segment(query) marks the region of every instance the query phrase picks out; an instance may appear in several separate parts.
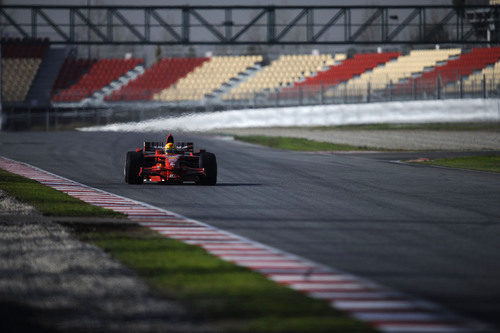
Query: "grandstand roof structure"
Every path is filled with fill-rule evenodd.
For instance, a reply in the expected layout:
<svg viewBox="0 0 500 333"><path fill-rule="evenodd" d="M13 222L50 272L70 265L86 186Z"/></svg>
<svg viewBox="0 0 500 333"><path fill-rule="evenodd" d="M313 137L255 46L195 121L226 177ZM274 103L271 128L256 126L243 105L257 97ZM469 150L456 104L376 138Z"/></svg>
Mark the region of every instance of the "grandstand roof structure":
<svg viewBox="0 0 500 333"><path fill-rule="evenodd" d="M0 28L3 34L12 37L28 38L49 37L51 44L68 44L117 45L121 44L162 45L221 45L256 44L269 45L374 44L461 44L499 43L500 7L496 5L470 6L316 6L118 6L79 6L5 5L0 8Z"/></svg>

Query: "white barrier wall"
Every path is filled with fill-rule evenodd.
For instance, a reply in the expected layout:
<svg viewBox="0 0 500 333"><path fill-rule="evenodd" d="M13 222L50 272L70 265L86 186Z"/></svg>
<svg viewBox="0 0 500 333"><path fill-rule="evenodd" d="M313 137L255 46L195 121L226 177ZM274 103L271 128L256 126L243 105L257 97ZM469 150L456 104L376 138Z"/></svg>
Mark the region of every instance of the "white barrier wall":
<svg viewBox="0 0 500 333"><path fill-rule="evenodd" d="M500 121L500 99L457 99L455 100L443 100L354 104L328 105L239 110L204 113L195 113L178 117L163 118L131 123L114 124L97 127L81 128L85 131L162 131L166 130L204 131L222 128L275 127L302 126L330 126L360 124L387 123L412 123Z"/></svg>

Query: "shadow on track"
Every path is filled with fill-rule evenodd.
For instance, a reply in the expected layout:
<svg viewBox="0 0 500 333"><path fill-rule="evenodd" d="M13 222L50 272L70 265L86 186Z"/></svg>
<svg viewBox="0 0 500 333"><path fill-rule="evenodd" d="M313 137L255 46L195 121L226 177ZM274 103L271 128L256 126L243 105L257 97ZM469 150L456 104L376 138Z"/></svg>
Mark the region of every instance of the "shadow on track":
<svg viewBox="0 0 500 333"><path fill-rule="evenodd" d="M164 183L156 182L158 183L152 182L145 182L142 184L125 184L127 185L140 187L141 186L170 186L189 187L193 186L200 187L211 187L213 186L198 185L200 184L190 183ZM218 183L214 186L217 187L232 187L253 186L261 186L264 184L256 183Z"/></svg>
<svg viewBox="0 0 500 333"><path fill-rule="evenodd" d="M217 183L216 186L225 186L229 187L246 186L261 186L264 184L256 183Z"/></svg>

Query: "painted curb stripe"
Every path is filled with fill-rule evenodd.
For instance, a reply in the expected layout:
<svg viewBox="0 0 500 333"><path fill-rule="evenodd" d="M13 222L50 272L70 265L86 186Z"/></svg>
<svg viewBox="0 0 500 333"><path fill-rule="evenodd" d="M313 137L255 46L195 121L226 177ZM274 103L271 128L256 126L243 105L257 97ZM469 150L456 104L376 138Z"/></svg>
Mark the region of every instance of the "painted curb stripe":
<svg viewBox="0 0 500 333"><path fill-rule="evenodd" d="M0 156L0 168L31 179L80 199L90 204L127 214L130 220L172 238L178 239L186 243L200 246L210 253L222 259L261 273L274 281L315 298L329 301L331 306L367 323L383 332L414 333L428 333L491 332L488 326L477 321L458 317L434 304L416 299L366 280L310 261L203 223L154 206L90 187L56 175L25 163L15 161Z"/></svg>

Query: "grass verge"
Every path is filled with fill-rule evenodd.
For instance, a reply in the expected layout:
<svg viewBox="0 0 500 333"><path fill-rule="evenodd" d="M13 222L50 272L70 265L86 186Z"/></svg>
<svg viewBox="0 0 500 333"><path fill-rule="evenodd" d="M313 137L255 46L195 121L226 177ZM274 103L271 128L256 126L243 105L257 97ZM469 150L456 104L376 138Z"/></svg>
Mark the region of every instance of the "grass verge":
<svg viewBox="0 0 500 333"><path fill-rule="evenodd" d="M434 165L455 168L475 170L484 171L495 172L500 173L500 155L488 155L486 156L478 156L458 157L454 158L436 159L427 161L417 162L421 164Z"/></svg>
<svg viewBox="0 0 500 333"><path fill-rule="evenodd" d="M457 123L418 123L414 124L410 123L406 124L402 123L389 124L391 123L373 124L348 125L336 126L327 126L311 127L308 129L325 130L422 130L445 131L491 131L496 132L500 131L500 122L459 122Z"/></svg>
<svg viewBox="0 0 500 333"><path fill-rule="evenodd" d="M177 240L167 238L149 229L135 225L120 226L71 224L73 229L79 238L102 248L124 264L132 268L156 290L162 295L181 302L190 310L196 320L202 320L215 327L217 331L228 332L375 332L365 324L345 316L329 306L327 302L313 299L269 280L262 275L222 260L208 253L200 247L185 244Z"/></svg>
<svg viewBox="0 0 500 333"><path fill-rule="evenodd" d="M33 180L0 169L0 188L20 201L34 207L44 215L49 216L72 216L95 217L125 217L121 213L88 204L76 198L70 196L64 193L51 188Z"/></svg>
<svg viewBox="0 0 500 333"><path fill-rule="evenodd" d="M252 135L250 136L235 136L235 139L241 141L280 149L300 151L363 151L372 150L376 148L363 147L359 147L341 144L336 144L332 143L315 141L301 138L283 137L276 137Z"/></svg>

